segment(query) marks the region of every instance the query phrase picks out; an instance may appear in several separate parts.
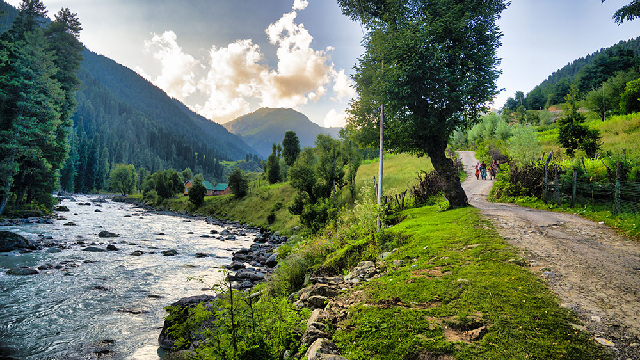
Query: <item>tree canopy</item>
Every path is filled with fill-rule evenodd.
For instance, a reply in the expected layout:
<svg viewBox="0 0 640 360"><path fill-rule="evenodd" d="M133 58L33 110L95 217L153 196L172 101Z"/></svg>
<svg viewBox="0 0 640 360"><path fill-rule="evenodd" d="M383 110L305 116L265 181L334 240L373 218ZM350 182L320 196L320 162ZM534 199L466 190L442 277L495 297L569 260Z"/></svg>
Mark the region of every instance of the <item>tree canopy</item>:
<svg viewBox="0 0 640 360"><path fill-rule="evenodd" d="M445 181L445 195L452 207L467 205L467 199L453 166L453 161L445 157L445 150L450 137L456 129L466 127L475 121L498 92L496 84L499 60L496 53L502 35L495 22L507 5L503 0L337 0L344 14L361 23L367 30L364 40L365 53L359 58L354 77L359 98L351 103L347 128L351 134L357 134L357 139L370 145L376 144L373 137L377 132L378 107L384 103L385 117L385 145L395 150L430 156L435 169Z"/></svg>
<svg viewBox="0 0 640 360"><path fill-rule="evenodd" d="M625 20L630 21L640 17L640 0L632 0L630 3L622 7L615 12L613 16L614 21L619 25L623 23ZM602 4L606 0L601 0Z"/></svg>

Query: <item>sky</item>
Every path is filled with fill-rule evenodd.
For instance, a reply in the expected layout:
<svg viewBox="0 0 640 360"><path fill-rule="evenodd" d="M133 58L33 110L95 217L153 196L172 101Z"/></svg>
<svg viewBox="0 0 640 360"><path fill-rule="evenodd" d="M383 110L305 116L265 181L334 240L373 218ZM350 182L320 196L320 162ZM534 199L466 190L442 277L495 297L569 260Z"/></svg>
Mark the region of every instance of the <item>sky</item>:
<svg viewBox="0 0 640 360"><path fill-rule="evenodd" d="M335 0L43 0L51 17L63 6L77 13L83 27L80 40L90 49L132 69L203 116L219 123L224 123L262 107L291 107L303 113L321 126L343 126L345 110L356 94L352 87L353 67L364 50L361 46L362 28L342 14ZM502 72L497 84L502 91L492 105L499 109L517 91L529 92L552 73L572 61L618 42L640 36L640 19L617 26L612 19L613 13L630 0L607 0L604 4L599 0L513 0L498 22L504 36L498 54L502 61L499 67ZM16 7L21 0L4 0Z"/></svg>

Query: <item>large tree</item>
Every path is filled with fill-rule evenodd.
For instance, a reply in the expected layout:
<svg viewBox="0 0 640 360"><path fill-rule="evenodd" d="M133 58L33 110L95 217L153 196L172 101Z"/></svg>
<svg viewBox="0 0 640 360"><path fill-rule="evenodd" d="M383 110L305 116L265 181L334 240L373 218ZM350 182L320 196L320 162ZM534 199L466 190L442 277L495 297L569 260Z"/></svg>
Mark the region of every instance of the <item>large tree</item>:
<svg viewBox="0 0 640 360"><path fill-rule="evenodd" d="M445 182L445 195L452 208L467 205L467 199L451 160L444 155L449 138L456 129L465 127L475 121L498 92L496 85L499 61L495 52L500 45L501 33L495 22L507 5L504 0L337 0L344 14L361 23L367 32L363 41L365 53L359 58L354 78L360 98L352 103L348 125L351 133L363 131L367 134L375 134L377 125L376 109L384 105L386 146L396 150L429 156L435 169ZM375 140L368 137L369 143L374 144Z"/></svg>

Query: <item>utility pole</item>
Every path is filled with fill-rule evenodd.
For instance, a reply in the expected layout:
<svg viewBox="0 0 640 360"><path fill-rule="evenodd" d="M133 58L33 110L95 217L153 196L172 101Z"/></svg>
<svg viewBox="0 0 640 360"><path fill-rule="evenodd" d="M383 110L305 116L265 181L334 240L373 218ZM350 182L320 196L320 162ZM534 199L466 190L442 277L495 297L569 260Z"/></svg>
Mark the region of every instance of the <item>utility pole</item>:
<svg viewBox="0 0 640 360"><path fill-rule="evenodd" d="M377 203L380 208L381 204L383 184L383 136L384 124L383 126L384 118L384 107L381 103L380 110L381 111L380 118L380 138L379 161L379 171L378 180L377 199ZM378 218L377 224L378 226L378 231L381 227L381 221L379 216Z"/></svg>

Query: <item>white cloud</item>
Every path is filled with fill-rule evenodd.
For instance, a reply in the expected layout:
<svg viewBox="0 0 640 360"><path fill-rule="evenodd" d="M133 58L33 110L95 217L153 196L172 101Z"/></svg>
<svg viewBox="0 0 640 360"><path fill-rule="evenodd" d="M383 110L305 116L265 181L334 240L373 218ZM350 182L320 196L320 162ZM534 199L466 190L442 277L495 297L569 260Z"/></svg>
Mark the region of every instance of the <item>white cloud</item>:
<svg viewBox="0 0 640 360"><path fill-rule="evenodd" d="M150 51L153 51L154 58L160 61L162 68L160 75L155 80L150 78L148 75L144 76L170 95L182 101L196 90L195 83L195 76L193 69L199 64L191 55L184 53L177 43L177 37L175 33L169 30L164 32L162 35L154 34L151 40L145 42L145 48Z"/></svg>
<svg viewBox="0 0 640 360"><path fill-rule="evenodd" d="M262 57L258 46L250 40L239 40L223 48L217 48L213 46L209 52L209 71L206 77L200 80L198 84L198 90L207 96L207 100L204 105L195 107L199 113L212 120L223 122L233 119L250 111L249 104L247 98L255 97L260 94L260 90L263 86L261 78L262 74L268 72L266 66L260 64Z"/></svg>
<svg viewBox="0 0 640 360"><path fill-rule="evenodd" d="M353 82L346 74L345 76L345 71L346 70L342 69L338 72L334 72L334 83L333 90L336 94L336 101L342 101L342 99L346 97L350 99L356 96L356 93Z"/></svg>
<svg viewBox="0 0 640 360"><path fill-rule="evenodd" d="M325 92L324 85L331 81L332 65L328 65L328 57L325 51L314 50L311 46L313 38L305 28L303 24L295 24L297 13L293 11L284 15L275 23L270 25L266 31L270 43L278 46L277 54L278 60L277 70L271 71L263 76L263 80L266 85L262 94L262 106L282 107L293 107L307 103L309 99L305 94L314 93L311 97L317 101Z"/></svg>
<svg viewBox="0 0 640 360"><path fill-rule="evenodd" d="M327 127L344 127L346 123L346 119L347 115L343 112L345 111L338 112L334 109L331 109L326 115L324 121L324 126Z"/></svg>
<svg viewBox="0 0 640 360"><path fill-rule="evenodd" d="M294 0L294 3L292 9L295 10L304 10L308 5L308 1L306 0Z"/></svg>
<svg viewBox="0 0 640 360"><path fill-rule="evenodd" d="M206 64L202 64L190 55L183 52L178 43L176 34L172 31L165 31L162 35L154 34L151 40L144 43L161 65L161 73L154 79L142 69L136 69L140 74L164 90L170 95L182 100L194 93L199 94L189 99L200 98L205 103L189 104L192 109L209 119L222 123L232 120L251 111L251 104L259 104L264 107L283 107L296 108L321 99L331 90L335 93L331 100L341 102L344 97L352 97L355 93L343 69L336 70L328 55L334 48L329 46L323 50L312 49L313 38L303 24L296 23L297 10L303 10L309 3L304 0L294 0L293 10L268 27L265 32L270 43L277 47L277 67L270 69L267 65L259 46L249 39L238 40L224 47L211 46ZM344 124L344 113L339 114L334 111L325 117L325 122ZM197 80L194 72L200 67L206 69L207 75Z"/></svg>

